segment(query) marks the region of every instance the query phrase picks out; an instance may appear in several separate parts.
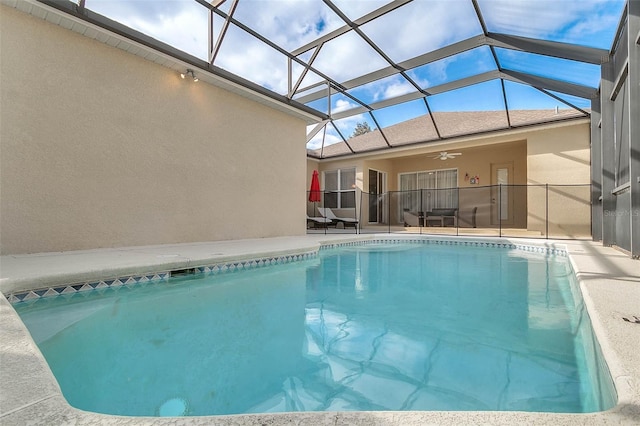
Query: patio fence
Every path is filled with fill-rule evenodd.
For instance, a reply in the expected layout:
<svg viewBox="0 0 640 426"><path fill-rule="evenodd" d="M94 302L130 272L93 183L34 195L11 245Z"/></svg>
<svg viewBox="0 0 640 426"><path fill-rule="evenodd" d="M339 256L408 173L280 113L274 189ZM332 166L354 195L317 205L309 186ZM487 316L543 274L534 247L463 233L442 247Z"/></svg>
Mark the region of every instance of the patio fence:
<svg viewBox="0 0 640 426"><path fill-rule="evenodd" d="M374 194L357 190L344 192L322 191L321 201L314 203L307 201L307 216L320 217L318 207L329 207L336 216L359 220L357 228L336 221L328 226L308 220L308 233L408 233L565 239L591 239L591 213L590 200L591 188L590 184L572 185L546 185L498 185L443 189L422 189ZM446 216L438 215L444 212Z"/></svg>

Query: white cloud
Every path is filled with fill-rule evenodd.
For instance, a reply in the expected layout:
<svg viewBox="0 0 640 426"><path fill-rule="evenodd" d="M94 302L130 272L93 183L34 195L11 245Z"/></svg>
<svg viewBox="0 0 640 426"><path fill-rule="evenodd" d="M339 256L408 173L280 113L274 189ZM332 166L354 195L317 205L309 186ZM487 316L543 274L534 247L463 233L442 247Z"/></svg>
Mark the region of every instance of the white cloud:
<svg viewBox="0 0 640 426"><path fill-rule="evenodd" d="M399 96L416 91L415 87L407 81L403 79L402 81L397 81L389 85L384 88L384 93L383 98L386 99L393 98Z"/></svg>
<svg viewBox="0 0 640 426"><path fill-rule="evenodd" d="M621 0L592 0L570 1L535 0L524 0L516 2L509 0L480 0L480 7L488 27L490 31L507 33L534 38L545 38L572 43L591 44L590 36L611 29L615 32L615 27L619 18L618 14L622 3Z"/></svg>
<svg viewBox="0 0 640 426"><path fill-rule="evenodd" d="M125 0L87 0L86 7L93 11L130 27L154 38L202 59L207 59L208 41L208 11L196 2L139 0L135 1Z"/></svg>
<svg viewBox="0 0 640 426"><path fill-rule="evenodd" d="M386 61L371 48L360 36L353 32L349 32L323 45L317 57L312 66L340 83L345 81L385 67L389 65Z"/></svg>
<svg viewBox="0 0 640 426"><path fill-rule="evenodd" d="M335 113L345 111L354 108L358 106L357 104L344 99L338 99L335 103L332 109L332 112Z"/></svg>
<svg viewBox="0 0 640 426"><path fill-rule="evenodd" d="M461 40L482 32L470 1L441 1L414 1L362 26L363 31L397 63L423 54L444 46L449 43Z"/></svg>
<svg viewBox="0 0 640 426"><path fill-rule="evenodd" d="M248 34L236 28L230 28L222 43L220 50L214 64L229 71L279 93L287 93L287 62L286 57Z"/></svg>
<svg viewBox="0 0 640 426"><path fill-rule="evenodd" d="M315 0L284 0L272 1L240 0L234 18L248 25L257 32L289 50L293 50L345 24L344 22L323 3Z"/></svg>
<svg viewBox="0 0 640 426"><path fill-rule="evenodd" d="M313 149L311 150L320 149L323 145L323 139L324 141L324 146L326 146L341 142L343 140L333 131L326 131L326 135L322 130L312 138L307 144L307 149Z"/></svg>
<svg viewBox="0 0 640 426"><path fill-rule="evenodd" d="M352 116L340 120L334 121L334 123L343 135L347 138L352 134L355 127L357 123L368 122L367 118L363 114L360 114Z"/></svg>

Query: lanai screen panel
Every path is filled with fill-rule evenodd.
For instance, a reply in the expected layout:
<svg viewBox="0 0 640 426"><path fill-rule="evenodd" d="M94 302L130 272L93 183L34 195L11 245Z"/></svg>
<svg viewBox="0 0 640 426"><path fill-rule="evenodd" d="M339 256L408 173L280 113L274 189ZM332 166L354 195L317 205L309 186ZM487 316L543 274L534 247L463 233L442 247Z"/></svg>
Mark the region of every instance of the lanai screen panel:
<svg viewBox="0 0 640 426"><path fill-rule="evenodd" d="M428 98L432 110L436 125L442 137L450 137L507 128L509 127L500 79L486 82L434 95Z"/></svg>
<svg viewBox="0 0 640 426"><path fill-rule="evenodd" d="M453 3L448 0L414 1L406 4L374 20L362 25L361 29L378 47L382 49L393 62L398 63L435 50L465 39L482 34L482 29L476 17L471 1L457 1ZM350 1L355 4L359 1Z"/></svg>
<svg viewBox="0 0 640 426"><path fill-rule="evenodd" d="M489 32L509 34L526 37L595 47L605 49L610 49L624 5L624 0L616 0L552 1L477 0L481 9Z"/></svg>
<svg viewBox="0 0 640 426"><path fill-rule="evenodd" d="M95 12L190 54L200 59L206 60L208 55L208 10L192 0L156 1L108 0L86 0L86 7Z"/></svg>
<svg viewBox="0 0 640 426"><path fill-rule="evenodd" d="M83 19L82 8L105 17L91 16L92 23L113 29L113 22L129 27L124 36L141 34L144 43L154 45L154 40L185 53L177 56L197 72L229 72L263 89L267 95L296 107L310 107L320 122L327 122L322 146L341 145L330 150L350 153L365 149L391 148L396 145L470 134L536 122L589 115L590 100L597 96L601 63L606 60L625 4L624 0L549 1L475 0L378 0L364 1L342 0L227 0L220 3L203 0L87 0L83 2L62 0L49 4ZM356 123L365 116L371 131L380 133L367 144L356 142L352 151L348 142L353 132L346 123ZM466 125L453 127L446 117L449 112L463 112L471 118ZM378 116L383 121L390 110L407 112L393 123L374 123ZM407 123L403 134L398 123L425 122L424 136ZM314 152L318 134L307 136L308 149ZM553 115L518 112L554 110ZM422 114L417 114L413 105L424 105Z"/></svg>
<svg viewBox="0 0 640 426"><path fill-rule="evenodd" d="M550 95L555 93L549 92L549 94L528 85L507 81L504 84L509 114L510 124L514 127L561 120L570 118L585 117L584 113L571 107ZM566 97L566 101L572 101L576 103L578 98Z"/></svg>
<svg viewBox="0 0 640 426"><path fill-rule="evenodd" d="M434 140L438 138L432 119L428 112L427 107L423 99L419 99L413 101L385 108L378 110L373 113L377 118L390 145L394 146L427 141Z"/></svg>

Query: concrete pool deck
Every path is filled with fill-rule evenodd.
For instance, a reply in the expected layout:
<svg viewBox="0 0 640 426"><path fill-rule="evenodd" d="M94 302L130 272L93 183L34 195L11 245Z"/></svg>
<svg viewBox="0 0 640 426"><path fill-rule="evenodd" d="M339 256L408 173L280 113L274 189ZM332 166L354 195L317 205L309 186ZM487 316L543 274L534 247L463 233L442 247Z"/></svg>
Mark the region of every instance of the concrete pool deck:
<svg viewBox="0 0 640 426"><path fill-rule="evenodd" d="M56 380L26 328L5 296L0 297L0 424L12 425L31 424L54 425L64 424L165 425L266 425L285 424L308 425L408 425L437 424L441 425L484 424L500 425L527 424L571 425L640 424L640 323L624 321L640 316L640 261L630 259L628 255L589 241L564 241L432 236L421 237L440 240L477 240L566 249L576 271L593 326L615 384L619 403L609 411L584 414L566 414L515 412L445 412L439 411L395 412L319 412L168 418L113 416L87 412L71 407L64 398ZM365 235L343 234L339 235L323 235L141 247L5 256L0 257L0 291L6 295L19 291L116 277L187 268L227 261L306 253L317 250L320 245L356 240L415 238L420 236L395 234Z"/></svg>

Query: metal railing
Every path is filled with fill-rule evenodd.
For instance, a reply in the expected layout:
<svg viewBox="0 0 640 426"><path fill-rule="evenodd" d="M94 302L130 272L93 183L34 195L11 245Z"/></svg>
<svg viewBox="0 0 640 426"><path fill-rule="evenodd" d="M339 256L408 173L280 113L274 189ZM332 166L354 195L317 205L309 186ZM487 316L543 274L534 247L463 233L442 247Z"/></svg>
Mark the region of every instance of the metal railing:
<svg viewBox="0 0 640 426"><path fill-rule="evenodd" d="M464 187L444 189L421 189L406 191L392 191L380 194L375 194L359 191L348 194L331 191L321 191L321 199L317 202L307 202L307 217L323 217L320 213L327 206L339 218L325 224L308 218L308 233L406 233L564 239L591 239L591 209L590 204L591 188L590 184L572 185L543 185L499 185Z"/></svg>

